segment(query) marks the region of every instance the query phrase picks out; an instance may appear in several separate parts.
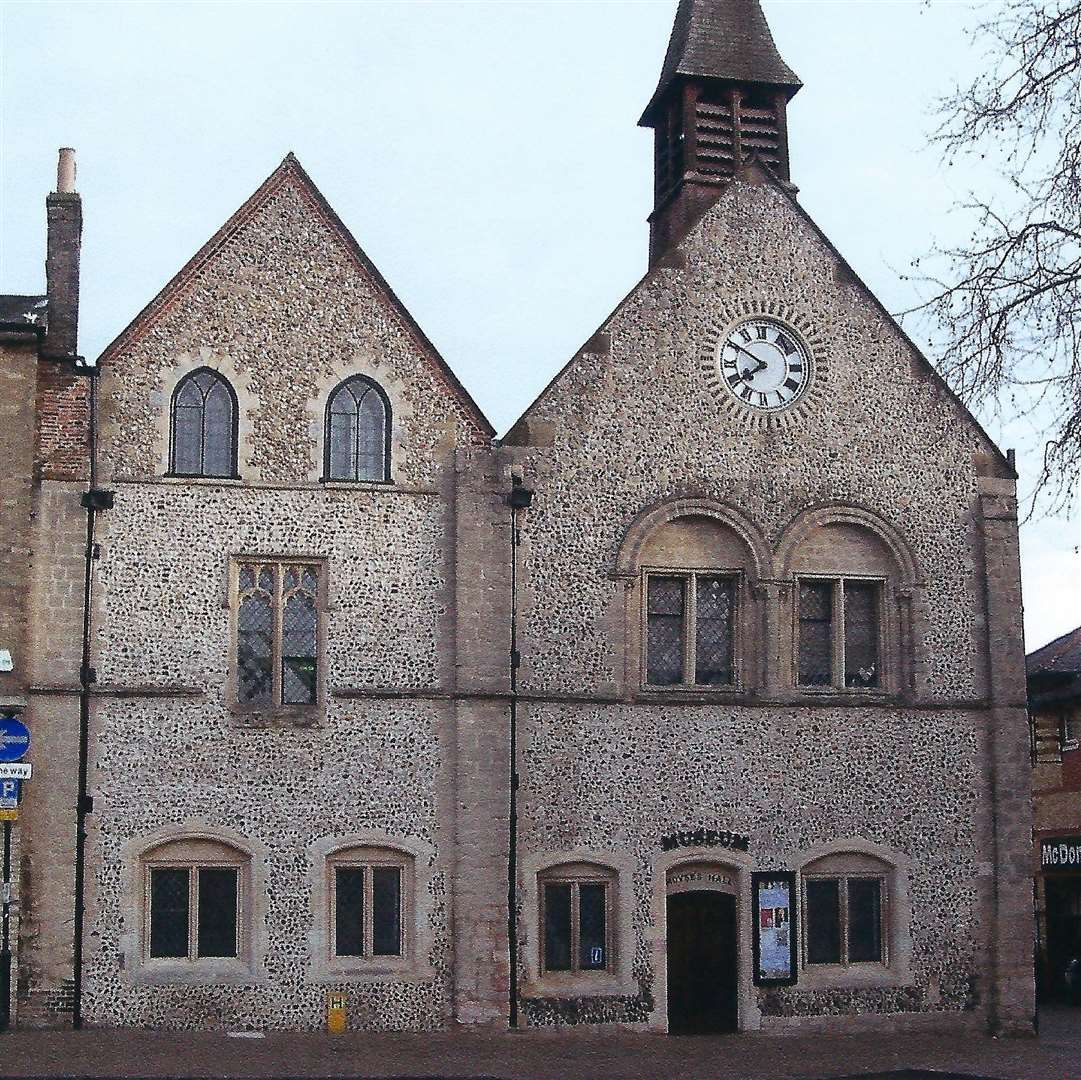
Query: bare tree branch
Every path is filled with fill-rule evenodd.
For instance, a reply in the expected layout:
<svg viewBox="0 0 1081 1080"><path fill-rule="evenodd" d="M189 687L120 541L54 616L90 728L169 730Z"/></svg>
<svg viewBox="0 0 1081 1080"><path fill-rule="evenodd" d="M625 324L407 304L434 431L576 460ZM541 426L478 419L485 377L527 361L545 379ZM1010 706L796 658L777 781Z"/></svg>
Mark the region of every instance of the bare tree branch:
<svg viewBox="0 0 1081 1080"><path fill-rule="evenodd" d="M950 165L977 156L995 162L1006 193L971 198L958 208L974 221L969 242L930 253L937 274L917 267L916 276L931 291L927 301L906 313L928 315L945 344L940 362L945 376L970 404L995 403L1019 417L1029 411L1021 402L1037 388L1040 402L1052 418L1042 433L1045 454L1037 493L1050 497L1053 511L1068 503L1081 478L1081 0L1003 0L974 31L974 40L985 49L985 72L939 104L942 124L935 135Z"/></svg>

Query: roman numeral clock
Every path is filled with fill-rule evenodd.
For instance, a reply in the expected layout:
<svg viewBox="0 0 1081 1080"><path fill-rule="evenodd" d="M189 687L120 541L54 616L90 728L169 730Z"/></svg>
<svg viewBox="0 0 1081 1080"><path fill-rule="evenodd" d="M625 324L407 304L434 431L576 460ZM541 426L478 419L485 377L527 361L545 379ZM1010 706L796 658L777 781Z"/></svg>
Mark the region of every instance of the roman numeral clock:
<svg viewBox="0 0 1081 1080"><path fill-rule="evenodd" d="M758 318L744 321L733 329L721 346L720 353L721 374L727 387L738 399L755 408L767 410L782 409L792 404L807 388L810 372L810 360L807 350L790 330L773 320Z"/></svg>
<svg viewBox="0 0 1081 1080"><path fill-rule="evenodd" d="M699 355L700 367L711 390L726 412L755 428L781 427L804 415L813 404L825 372L822 342L809 320L775 302L746 301L736 310L727 310L711 329Z"/></svg>

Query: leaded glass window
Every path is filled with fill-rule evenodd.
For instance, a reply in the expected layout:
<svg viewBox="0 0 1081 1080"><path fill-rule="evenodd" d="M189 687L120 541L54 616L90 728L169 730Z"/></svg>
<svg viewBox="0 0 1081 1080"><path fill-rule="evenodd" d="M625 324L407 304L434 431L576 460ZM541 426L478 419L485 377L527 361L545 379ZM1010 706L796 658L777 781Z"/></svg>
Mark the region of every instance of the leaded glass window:
<svg viewBox="0 0 1081 1080"><path fill-rule="evenodd" d="M318 646L320 574L318 564L302 562L265 562L245 561L238 565L236 686L238 702L243 705L282 706L312 705L318 702Z"/></svg>
<svg viewBox="0 0 1081 1080"><path fill-rule="evenodd" d="M541 876L543 969L548 972L603 971L612 969L611 952L610 908L614 876L584 864L580 867L557 868Z"/></svg>
<svg viewBox="0 0 1081 1080"><path fill-rule="evenodd" d="M646 578L647 607L646 624L646 683L652 686L730 686L735 684L735 645L737 582L734 577L705 573L689 572L682 574L648 574Z"/></svg>
<svg viewBox="0 0 1081 1080"><path fill-rule="evenodd" d="M192 865L149 866L148 877L149 922L148 953L151 959L231 958L239 955L240 868L235 865Z"/></svg>
<svg viewBox="0 0 1081 1080"><path fill-rule="evenodd" d="M884 878L879 876L852 876L808 877L805 881L805 925L806 959L808 964L832 964L885 963L883 920Z"/></svg>
<svg viewBox="0 0 1081 1080"><path fill-rule="evenodd" d="M171 415L171 473L182 476L232 477L236 475L237 405L232 387L223 376L207 368L201 368L186 375L177 386L173 396Z"/></svg>
<svg viewBox="0 0 1081 1080"><path fill-rule="evenodd" d="M843 578L802 578L798 584L798 685L813 687L878 688L881 684L881 581Z"/></svg>
<svg viewBox="0 0 1081 1080"><path fill-rule="evenodd" d="M325 474L327 479L350 481L389 481L390 406L380 386L364 376L356 375L344 381L331 395L327 405L325 443Z"/></svg>
<svg viewBox="0 0 1081 1080"><path fill-rule="evenodd" d="M340 854L332 867L333 954L338 957L403 957L405 953L405 938L403 930L403 916L407 893L407 858L396 853L373 850Z"/></svg>

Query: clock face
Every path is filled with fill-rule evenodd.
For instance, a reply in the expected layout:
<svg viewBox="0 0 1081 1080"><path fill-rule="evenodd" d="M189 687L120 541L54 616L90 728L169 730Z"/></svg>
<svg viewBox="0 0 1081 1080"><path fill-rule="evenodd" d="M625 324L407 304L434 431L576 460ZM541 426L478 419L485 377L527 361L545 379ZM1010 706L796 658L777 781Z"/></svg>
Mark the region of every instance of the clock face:
<svg viewBox="0 0 1081 1080"><path fill-rule="evenodd" d="M810 358L806 348L786 326L769 318L753 318L741 322L717 346L717 359L721 378L730 393L747 406L764 411L775 411L783 409L794 403L807 388L810 378Z"/></svg>

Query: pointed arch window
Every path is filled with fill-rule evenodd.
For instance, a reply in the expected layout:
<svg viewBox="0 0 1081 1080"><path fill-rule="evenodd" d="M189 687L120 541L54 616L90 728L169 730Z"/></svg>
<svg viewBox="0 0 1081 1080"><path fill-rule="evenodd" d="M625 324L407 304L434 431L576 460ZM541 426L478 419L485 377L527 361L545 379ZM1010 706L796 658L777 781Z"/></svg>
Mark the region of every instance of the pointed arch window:
<svg viewBox="0 0 1081 1080"><path fill-rule="evenodd" d="M191 372L180 381L173 395L171 413L170 469L172 475L236 478L237 442L237 398L228 380L213 370L204 367Z"/></svg>
<svg viewBox="0 0 1081 1080"><path fill-rule="evenodd" d="M339 385L330 395L326 416L324 476L327 480L390 482L390 404L382 388L372 380L362 375L354 375Z"/></svg>

